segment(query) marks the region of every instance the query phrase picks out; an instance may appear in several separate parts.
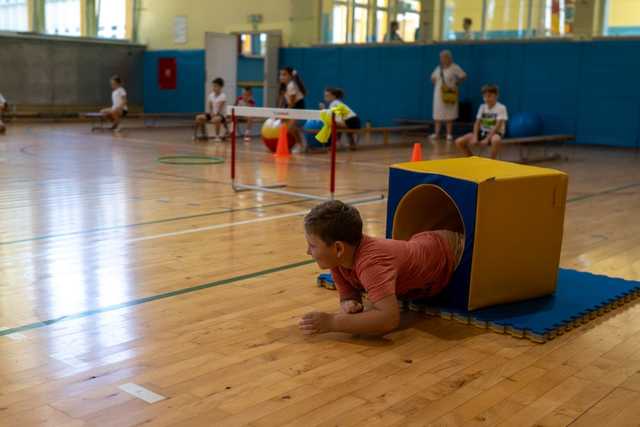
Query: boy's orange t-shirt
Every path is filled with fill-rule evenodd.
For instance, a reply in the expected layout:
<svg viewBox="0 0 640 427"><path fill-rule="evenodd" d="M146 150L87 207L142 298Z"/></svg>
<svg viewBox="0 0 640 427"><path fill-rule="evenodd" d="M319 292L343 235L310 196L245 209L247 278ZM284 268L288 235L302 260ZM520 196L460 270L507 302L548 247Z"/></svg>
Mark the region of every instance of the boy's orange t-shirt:
<svg viewBox="0 0 640 427"><path fill-rule="evenodd" d="M407 298L429 297L437 294L447 285L455 268L455 261L453 252L444 238L437 233L428 231L416 234L408 241L375 238L365 235L355 252L353 268L336 267L331 270L341 300L355 299L360 300L363 293L367 293L369 301L375 303L391 295Z"/></svg>

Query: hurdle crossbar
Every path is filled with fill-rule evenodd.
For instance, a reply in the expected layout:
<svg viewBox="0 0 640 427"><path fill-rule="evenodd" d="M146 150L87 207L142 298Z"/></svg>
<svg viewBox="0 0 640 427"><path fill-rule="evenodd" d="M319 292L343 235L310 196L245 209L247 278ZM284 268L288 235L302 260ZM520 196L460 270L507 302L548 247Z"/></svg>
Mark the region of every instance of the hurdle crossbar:
<svg viewBox="0 0 640 427"><path fill-rule="evenodd" d="M233 191L258 191L303 198L313 200L324 201L335 200L337 140L337 128L335 114L332 114L331 137L331 161L329 187L329 196L322 196L306 193L283 190L284 184L266 185L245 184L238 181L236 170L237 166L237 139L238 117L252 117L297 120L321 120L321 110L306 110L275 108L227 106L227 114L231 116L232 123L231 138L231 178ZM383 194L348 201L352 203L380 200L384 198Z"/></svg>

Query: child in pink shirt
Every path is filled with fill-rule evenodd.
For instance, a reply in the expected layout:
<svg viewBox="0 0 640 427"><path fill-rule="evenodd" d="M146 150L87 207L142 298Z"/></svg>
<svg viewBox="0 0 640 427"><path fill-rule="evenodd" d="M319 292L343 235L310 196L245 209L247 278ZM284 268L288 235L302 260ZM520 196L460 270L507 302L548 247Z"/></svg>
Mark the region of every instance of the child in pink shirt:
<svg viewBox="0 0 640 427"><path fill-rule="evenodd" d="M358 210L339 201L329 201L316 206L305 218L305 235L308 245L308 252L316 261L321 268L330 269L340 296L341 313L335 314L316 312L308 313L300 320L299 327L306 334L330 332L342 332L381 335L389 332L398 326L400 309L398 299L406 299L431 297L441 292L447 285L461 257L464 242L461 234L446 230L427 231L416 234L408 241L375 238L362 234L362 221ZM361 299L365 292L372 305L371 309L365 310Z"/></svg>

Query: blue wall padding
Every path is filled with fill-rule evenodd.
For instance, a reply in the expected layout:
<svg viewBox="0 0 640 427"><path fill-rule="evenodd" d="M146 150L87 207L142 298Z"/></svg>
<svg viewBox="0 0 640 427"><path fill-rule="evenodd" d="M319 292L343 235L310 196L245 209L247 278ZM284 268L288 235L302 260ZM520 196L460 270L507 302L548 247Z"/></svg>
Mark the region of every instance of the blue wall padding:
<svg viewBox="0 0 640 427"><path fill-rule="evenodd" d="M161 113L177 112L182 113L194 113L203 111L204 107L205 75L205 50L165 50L161 51L145 51L144 70L144 112ZM177 88L173 90L161 90L158 85L157 64L159 58L175 58L177 67Z"/></svg>
<svg viewBox="0 0 640 427"><path fill-rule="evenodd" d="M321 100L324 86L341 86L346 92L345 101L365 120L377 125L390 125L398 118L431 119L433 87L428 78L437 64L439 51L445 48L452 50L457 63L467 71L469 78L461 87L461 99L472 101L474 114L481 102L480 87L486 83L497 83L501 89L501 101L506 104L511 113L527 111L539 113L543 118L545 134L567 133L576 135L577 143L632 147L638 147L640 139L640 67L640 40L608 40L588 42L554 41L540 42L499 42L452 45L403 45L341 46L281 49L280 65L289 65L299 70L309 90L307 106L313 109Z"/></svg>
<svg viewBox="0 0 640 427"><path fill-rule="evenodd" d="M264 59L262 58L247 57L242 55L238 57L237 72L237 82L248 81L264 81Z"/></svg>
<svg viewBox="0 0 640 427"><path fill-rule="evenodd" d="M194 113L203 111L204 107L205 75L205 50L161 50L163 51L145 51L144 82L144 102L145 112L155 113L162 112L189 112ZM157 59L167 57L176 58L177 66L177 90L160 90L157 83ZM238 60L238 82L247 81L262 81L264 77L264 58L251 58L240 56ZM258 106L263 106L263 88L253 88L254 98ZM238 96L241 88L239 87Z"/></svg>
<svg viewBox="0 0 640 427"><path fill-rule="evenodd" d="M476 183L435 174L417 173L396 168L391 168L389 174L389 187L394 189L389 195L387 206L387 238L391 238L393 227L393 221L398 204L405 194L417 186L424 184L432 184L445 189L448 195L458 203L458 208L461 214L465 229L465 247L461 261L451 280L449 285L443 293L437 297L437 302L451 308L463 309L467 307L471 269L471 263L473 252L473 244L475 236L477 196L478 187Z"/></svg>

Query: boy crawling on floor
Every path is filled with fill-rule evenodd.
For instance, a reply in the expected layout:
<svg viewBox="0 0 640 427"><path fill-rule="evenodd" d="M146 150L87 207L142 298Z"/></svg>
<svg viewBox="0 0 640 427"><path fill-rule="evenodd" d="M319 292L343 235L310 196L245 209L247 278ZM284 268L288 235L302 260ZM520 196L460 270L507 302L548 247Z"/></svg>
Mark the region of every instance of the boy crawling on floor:
<svg viewBox="0 0 640 427"><path fill-rule="evenodd" d="M427 231L416 234L407 241L376 238L364 235L362 219L356 208L339 201L327 201L313 208L304 219L305 236L308 246L308 252L322 269L330 269L339 294L341 310L336 314L313 312L305 314L299 322L299 327L303 333L309 335L330 332L340 332L371 335L383 335L397 328L400 320L400 300L432 297L441 292L447 285L461 257L464 243L462 234L446 230ZM372 306L365 309L362 299L365 292Z"/></svg>

